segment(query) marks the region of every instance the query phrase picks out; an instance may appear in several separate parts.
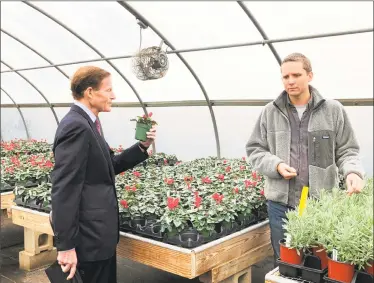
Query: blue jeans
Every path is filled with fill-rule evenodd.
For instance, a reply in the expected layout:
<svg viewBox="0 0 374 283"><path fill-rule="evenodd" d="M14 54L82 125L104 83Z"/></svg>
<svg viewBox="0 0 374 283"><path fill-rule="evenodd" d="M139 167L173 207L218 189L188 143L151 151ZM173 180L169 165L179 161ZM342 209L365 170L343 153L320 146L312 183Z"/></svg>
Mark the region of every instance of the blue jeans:
<svg viewBox="0 0 374 283"><path fill-rule="evenodd" d="M275 257L278 258L280 257L280 248L279 241L284 238L284 235L285 231L282 226L284 225L283 219L287 218L286 217L285 213L289 210L295 209L294 208L275 202L268 200L267 203L267 207L269 220L271 237L271 241Z"/></svg>

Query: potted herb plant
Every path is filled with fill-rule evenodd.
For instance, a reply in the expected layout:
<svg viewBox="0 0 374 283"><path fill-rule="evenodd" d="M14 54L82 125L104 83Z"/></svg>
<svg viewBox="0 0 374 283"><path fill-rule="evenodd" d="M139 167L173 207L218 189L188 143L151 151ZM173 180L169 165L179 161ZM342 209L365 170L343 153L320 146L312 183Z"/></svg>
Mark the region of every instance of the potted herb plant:
<svg viewBox="0 0 374 283"><path fill-rule="evenodd" d="M285 230L285 239L280 240L280 260L290 264L299 265L301 264L303 259L305 246L304 245L306 235L305 230L306 227L304 219L300 217L297 210L293 210L286 213L286 219L284 219L285 224L282 226Z"/></svg>
<svg viewBox="0 0 374 283"><path fill-rule="evenodd" d="M330 210L325 213L330 219L330 231L322 240L323 244L326 248L329 256L328 261L328 277L333 280L349 283L353 280L356 265L359 269L363 269L372 256L373 238L372 234L373 228L373 216L371 215L372 205L372 195L362 194L347 196L345 192L341 190L340 195L336 194L337 197L332 199Z"/></svg>

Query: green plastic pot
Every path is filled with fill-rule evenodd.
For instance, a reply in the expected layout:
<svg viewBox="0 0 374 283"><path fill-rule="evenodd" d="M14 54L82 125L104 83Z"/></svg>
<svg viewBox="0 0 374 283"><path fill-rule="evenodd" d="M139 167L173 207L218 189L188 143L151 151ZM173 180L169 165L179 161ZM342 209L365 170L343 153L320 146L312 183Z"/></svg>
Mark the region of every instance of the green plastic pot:
<svg viewBox="0 0 374 283"><path fill-rule="evenodd" d="M147 139L147 135L146 133L151 129L152 125L150 125L142 123L137 122L136 124L136 128L135 139L141 141L146 141Z"/></svg>

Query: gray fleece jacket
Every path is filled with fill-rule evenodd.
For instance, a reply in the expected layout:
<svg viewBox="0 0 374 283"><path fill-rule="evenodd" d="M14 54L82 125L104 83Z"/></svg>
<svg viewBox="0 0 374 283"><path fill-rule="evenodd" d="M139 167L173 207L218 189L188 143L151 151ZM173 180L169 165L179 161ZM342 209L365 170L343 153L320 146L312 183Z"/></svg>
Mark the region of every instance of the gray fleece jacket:
<svg viewBox="0 0 374 283"><path fill-rule="evenodd" d="M308 128L309 196L318 197L320 188L331 189L337 186L339 181L338 171L345 177L350 173L355 173L364 179L364 173L359 156L359 146L346 112L341 103L334 100L325 100L314 87L310 86L311 94L315 103L311 113ZM246 145L246 149L249 160L255 170L266 176L264 192L267 199L287 205L289 186L289 181L284 179L277 171L278 164L284 162L290 165L290 153L291 131L286 108L287 94L284 90L276 100L267 104L264 108Z"/></svg>

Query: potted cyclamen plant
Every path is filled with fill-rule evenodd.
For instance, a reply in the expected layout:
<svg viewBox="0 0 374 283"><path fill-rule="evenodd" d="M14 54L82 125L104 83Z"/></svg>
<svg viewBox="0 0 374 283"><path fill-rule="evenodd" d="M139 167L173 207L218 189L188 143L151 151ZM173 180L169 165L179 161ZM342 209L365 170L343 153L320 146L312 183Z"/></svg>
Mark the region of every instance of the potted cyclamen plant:
<svg viewBox="0 0 374 283"><path fill-rule="evenodd" d="M157 122L151 118L153 114L151 111L148 115L144 114L143 116L137 116L137 119L132 119L129 121L136 121L136 127L135 138L136 140L145 141L147 140L147 135L146 133L151 129L153 125L157 125Z"/></svg>

